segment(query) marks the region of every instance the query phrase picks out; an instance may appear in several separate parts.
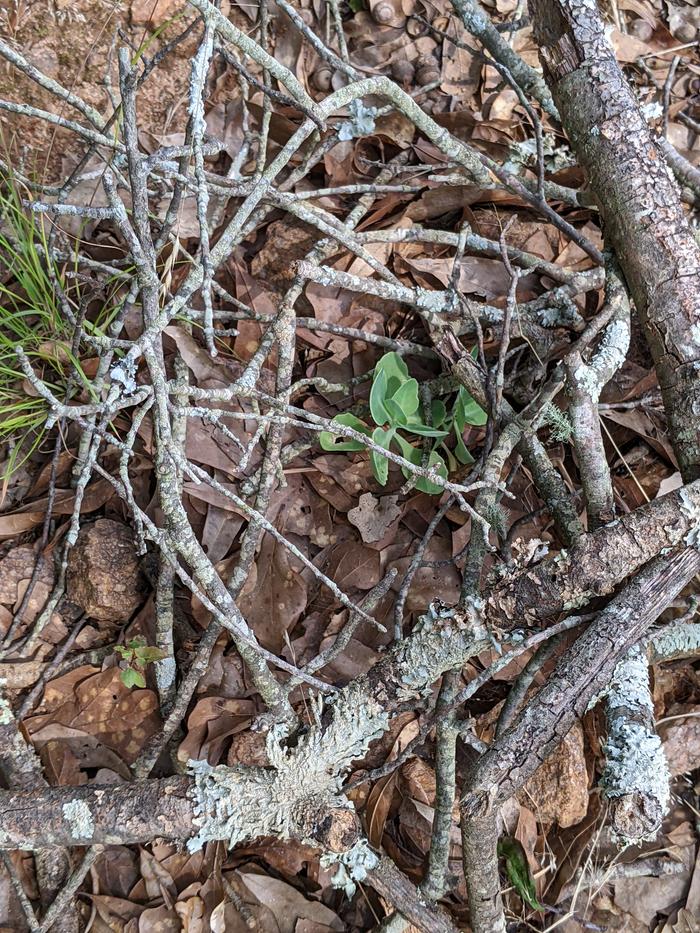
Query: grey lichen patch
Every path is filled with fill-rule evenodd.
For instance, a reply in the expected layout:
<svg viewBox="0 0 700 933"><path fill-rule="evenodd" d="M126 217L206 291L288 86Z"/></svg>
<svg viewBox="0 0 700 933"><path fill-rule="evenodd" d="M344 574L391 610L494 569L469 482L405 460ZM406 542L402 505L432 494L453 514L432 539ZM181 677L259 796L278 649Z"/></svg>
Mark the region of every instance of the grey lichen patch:
<svg viewBox="0 0 700 933"><path fill-rule="evenodd" d="M647 647L638 645L633 647L616 667L606 694L606 712L608 735L604 748L606 764L601 780L601 786L606 797L611 800L625 799L626 803L621 812L625 818L618 821L626 828L619 831L654 836L668 807L670 798L670 775L660 739L654 728L654 711L650 688ZM640 812L635 817L635 801ZM647 819L651 813L655 819Z"/></svg>
<svg viewBox="0 0 700 933"><path fill-rule="evenodd" d="M700 623L685 623L680 625L670 626L655 634L652 639L649 647L650 659L653 663L685 657L691 657L700 653Z"/></svg>
<svg viewBox="0 0 700 933"><path fill-rule="evenodd" d="M341 124L338 130L338 138L342 141L346 141L368 135L375 131L375 118L378 110L374 107L366 107L361 100L355 99L350 103L349 107L351 118Z"/></svg>
<svg viewBox="0 0 700 933"><path fill-rule="evenodd" d="M641 647L635 646L629 651L625 657L616 667L606 694L607 703L610 709L624 708L635 711L640 710L653 714L653 702L651 696L648 669L648 661L645 653Z"/></svg>
<svg viewBox="0 0 700 933"><path fill-rule="evenodd" d="M8 725L12 723L14 717L11 707L7 699L0 694L0 725Z"/></svg>
<svg viewBox="0 0 700 933"><path fill-rule="evenodd" d="M8 725L12 723L14 719L14 715L9 701L2 695L2 691L7 682L6 678L0 678L0 725Z"/></svg>
<svg viewBox="0 0 700 933"><path fill-rule="evenodd" d="M636 792L648 795L659 802L663 814L667 811L670 798L670 777L666 760L659 737L655 733L650 733L639 723L629 722L621 718L612 726L604 747L606 758L606 768L600 783L609 799L619 797Z"/></svg>
<svg viewBox="0 0 700 933"><path fill-rule="evenodd" d="M156 662L155 669L156 682L158 686L159 690L165 691L174 683L176 674L176 665L174 657L167 657Z"/></svg>
<svg viewBox="0 0 700 933"><path fill-rule="evenodd" d="M294 748L287 748L280 741L279 729L273 728L267 735L267 752L272 768L210 766L206 761L190 761L188 766L195 779L193 791L195 823L200 832L188 841L189 851L195 851L211 840L225 840L231 847L244 840L270 835L283 839L296 838L314 843L314 835L332 811L353 809L352 805L340 792L343 777L353 760L363 757L371 743L388 728L388 714L357 687L346 691L332 707L330 722L322 726L321 719L323 699L319 698L313 702L315 724Z"/></svg>
<svg viewBox="0 0 700 933"><path fill-rule="evenodd" d="M343 888L346 895L349 899L354 895L357 885L366 879L368 871L376 867L379 861L378 857L372 851L365 840L361 839L344 854L326 853L320 858L320 863L323 868L337 866L332 882L334 888Z"/></svg>
<svg viewBox="0 0 700 933"><path fill-rule="evenodd" d="M427 694L435 680L445 671L461 664L466 656L477 653L490 644L490 636L483 619L484 603L479 597L470 597L465 607L459 610L448 609L439 601L434 601L429 609L418 621L414 634L421 636L407 639L402 643L401 653L397 660L402 673L399 699L406 700Z"/></svg>
<svg viewBox="0 0 700 933"><path fill-rule="evenodd" d="M87 803L83 800L75 799L64 804L62 810L64 818L68 823L70 827L72 836L76 839L91 839L94 834L94 821L92 813Z"/></svg>
<svg viewBox="0 0 700 933"><path fill-rule="evenodd" d="M694 489L689 487L684 486L679 490L680 506L681 514L687 518L691 526L683 539L685 544L689 547L694 547L700 549L700 497Z"/></svg>

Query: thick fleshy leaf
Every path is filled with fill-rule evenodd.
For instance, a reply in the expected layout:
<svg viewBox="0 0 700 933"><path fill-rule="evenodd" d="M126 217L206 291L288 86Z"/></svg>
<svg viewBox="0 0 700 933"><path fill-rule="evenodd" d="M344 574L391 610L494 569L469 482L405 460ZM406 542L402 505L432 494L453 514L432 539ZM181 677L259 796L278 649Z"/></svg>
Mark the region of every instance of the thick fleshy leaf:
<svg viewBox="0 0 700 933"><path fill-rule="evenodd" d="M319 438L320 445L323 450L332 452L353 451L357 451L365 449L364 445L359 441L326 431L320 433ZM350 427L359 432L369 436L370 432L367 426L358 418L350 413L342 413L334 418L333 422Z"/></svg>
<svg viewBox="0 0 700 933"><path fill-rule="evenodd" d="M488 418L487 414L462 386L459 391L458 400L456 408L459 410L462 431L466 424L477 426L484 425Z"/></svg>
<svg viewBox="0 0 700 933"><path fill-rule="evenodd" d="M416 489L431 495L440 495L443 491L444 487L434 483L425 478L421 477L416 482ZM432 451L428 463L429 468L437 467L438 475L445 479L447 478L447 467L442 457L436 451Z"/></svg>
<svg viewBox="0 0 700 933"><path fill-rule="evenodd" d="M370 460L374 475L376 479L382 486L386 484L388 478L389 460L371 449L370 451ZM378 426L372 433L372 440L378 445L388 450L396 432L393 427L386 430Z"/></svg>
<svg viewBox="0 0 700 933"><path fill-rule="evenodd" d="M431 403L432 424L436 428L442 427L447 418L447 410L443 401L439 399L434 399Z"/></svg>
<svg viewBox="0 0 700 933"><path fill-rule="evenodd" d="M403 384L410 378L406 364L402 358L396 353L392 351L384 355L380 360L375 368L374 380L379 376L382 372L386 378L387 394L391 398Z"/></svg>
<svg viewBox="0 0 700 933"><path fill-rule="evenodd" d="M422 462L422 449L413 447L397 433L396 438L400 446L402 455L416 466L420 466ZM423 477L416 480L415 489L433 495L440 494L444 488ZM447 479L447 468L443 459L434 449L429 456L428 467L438 466L439 475ZM405 468L401 468L405 478L410 478L416 475Z"/></svg>
<svg viewBox="0 0 700 933"><path fill-rule="evenodd" d="M418 384L415 379L410 378L400 386L398 390L392 395L392 401L396 403L405 414L408 419L418 411L419 405L419 399Z"/></svg>
<svg viewBox="0 0 700 933"><path fill-rule="evenodd" d="M392 393L388 392L388 378L385 372L376 368L370 392L370 408L373 420L378 425L383 425L390 422L391 418L390 414L386 408L385 401Z"/></svg>
<svg viewBox="0 0 700 933"><path fill-rule="evenodd" d="M389 423L396 425L403 425L407 421L407 417L405 413L392 397L384 400L384 405L389 416Z"/></svg>
<svg viewBox="0 0 700 933"><path fill-rule="evenodd" d="M442 430L425 425L420 422L409 422L403 426L406 431L422 436L440 438L447 436L448 431Z"/></svg>
<svg viewBox="0 0 700 933"><path fill-rule="evenodd" d="M454 429L457 441L454 454L461 464L468 465L474 463L474 459L464 443L462 435L455 422Z"/></svg>

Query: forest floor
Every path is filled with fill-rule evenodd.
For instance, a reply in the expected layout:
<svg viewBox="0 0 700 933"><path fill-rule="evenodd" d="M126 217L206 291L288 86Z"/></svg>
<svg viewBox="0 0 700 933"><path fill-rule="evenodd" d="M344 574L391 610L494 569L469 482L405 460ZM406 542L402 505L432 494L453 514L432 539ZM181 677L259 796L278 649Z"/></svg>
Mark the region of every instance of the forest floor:
<svg viewBox="0 0 700 933"><path fill-rule="evenodd" d="M41 433L37 392L29 380L4 380L5 459L0 518L0 633L13 633L0 659L0 680L51 785L120 784L164 721L155 678L157 560L151 552L138 557L129 510L106 479L94 476L77 507L73 474L80 434L70 426L59 436ZM380 658L399 628L408 633L436 594L448 605L456 603L473 520L443 489L412 485L394 464L387 474L360 449L334 449L297 424L287 427L283 476L270 501L266 517L307 560L303 562L273 535L264 535L237 604L263 647L298 667L328 648L349 612L308 567L321 569L355 604L395 573L372 615L384 628L362 623L347 646L322 671L327 683L345 685ZM606 728L600 708L588 711L549 760L503 810L504 833L518 844L533 886L512 883L503 861L502 881L512 929L694 933L700 930L700 664L691 658L652 668L653 710L673 780L672 803L657 839L620 850L606 825L606 808L598 786ZM316 849L298 842L264 839L227 849L213 842L193 854L171 843L108 847L95 861L79 889L79 907L91 931L315 933L374 929L390 909L374 891L361 887L352 898L334 887ZM418 382L434 388L432 414L451 434L433 449L455 483L465 478L489 437L479 406L444 380L421 319L398 302L311 281L296 306L297 315L323 324L298 327L293 369L299 408L326 419L349 412L358 426L374 428L368 398L377 364L393 366L397 350ZM353 0L341 7L351 63L364 74L390 74L441 125L501 163L532 160L531 126L517 94L483 58L445 0ZM394 159L404 166L378 195L357 230L462 229L522 249L568 271L586 272L595 266L586 251L511 194L453 182L455 168L404 116L382 116L369 134L336 143L295 192L375 183L378 170ZM154 56L196 16L173 0L9 0L0 13L0 38L102 113L117 92L116 46L127 44L134 56ZM228 385L254 357L272 315L319 234L301 219L277 209L244 239L222 265L217 282L262 318L235 320L237 333L215 333L218 356L209 355L198 331L174 321L165 332L166 356L183 358L192 384L203 389ZM659 106L668 139L692 164L700 165L700 144L679 113L700 121L700 6L621 0L607 11L616 56L643 103ZM380 777L368 773L397 758L419 731L425 708L401 711L348 778L369 841L418 884L429 852L436 790L433 733L398 767ZM629 512L681 485L652 361L635 324L628 358L603 391L599 410L618 514ZM264 739L252 727L263 708L227 632L221 633L181 724L153 773L170 775L196 758L231 765L265 763ZM187 458L220 481L223 491L185 477L181 493L190 522L209 560L224 574L236 561L247 516L225 491L243 488L260 464L254 419L232 421L227 436L203 418L187 424ZM453 246L365 240L365 249L410 288L457 288L468 299L504 311L512 277L501 256L465 252L455 265ZM142 152L184 144L191 63L200 39L196 31L174 47L138 92ZM526 470L513 456L487 573L563 546ZM1 146L18 172L46 185L67 177L85 151L72 133L38 119L0 111ZM263 115L263 95L253 84L244 99L238 74L223 58L210 71L205 97L206 131L223 144L209 166L232 164ZM313 98L343 84L342 76L317 55L276 5L270 4L270 49ZM505 384L511 402L527 405L541 375L537 360L555 360L567 344L557 325L516 332ZM461 710L478 740L490 742L509 687L527 662L527 653L495 675ZM135 502L157 525L163 518L157 501L152 422L145 417L136 433L130 474ZM201 602L178 584L174 604L175 659L185 670L211 614ZM32 362L63 385L73 357L57 317L35 326ZM52 218L94 261L111 262L122 248L109 220ZM537 50L518 0L498 0L485 6L526 62L537 65ZM65 115L51 93L3 61L0 65L0 96ZM562 415L539 432L571 494L580 489L578 464ZM574 188L583 181L560 131L546 122L543 142L548 178ZM460 927L468 923L456 804L449 864L449 910ZM68 558L64 594L26 651L26 640L55 590L62 548L77 508L82 528ZM6 863L0 866L0 932L29 929ZM102 157L94 154L69 203L105 206ZM560 213L597 247L603 242L595 208L559 205ZM268 136L273 155L296 127L294 110L283 100L274 103ZM176 228L183 256L196 252L199 230L194 197L181 206ZM254 33L258 4L223 0L220 10L244 31ZM30 899L39 897L30 853L12 852L9 861ZM0 259L0 304L27 297L12 265ZM325 2L301 0L304 22L328 39ZM539 272L519 277L516 300L523 305L543 293ZM488 323L470 343L494 359L501 339ZM333 267L356 276L372 273L366 261L345 251ZM329 192L313 202L336 216L350 209L348 196ZM585 321L598 309L601 291L576 297L573 310ZM498 658L487 650L464 666L466 683ZM82 346L78 367L88 382L98 370L98 357ZM86 315L99 322L105 295L81 295ZM261 370L260 389L274 391L275 353ZM185 277L186 263L175 256L170 271L174 288ZM29 401L30 421L13 421L19 396ZM117 413L113 430L125 438L131 418ZM313 721L305 685L294 702ZM102 466L117 471L118 454L107 449ZM123 325L130 340L139 329L135 313ZM413 555L431 529L418 569ZM41 239L42 219L27 236ZM535 677L544 683L553 659ZM458 744L458 767L469 751ZM668 616L686 612L686 598ZM347 335L355 327L371 339ZM241 449L252 452L242 469Z"/></svg>

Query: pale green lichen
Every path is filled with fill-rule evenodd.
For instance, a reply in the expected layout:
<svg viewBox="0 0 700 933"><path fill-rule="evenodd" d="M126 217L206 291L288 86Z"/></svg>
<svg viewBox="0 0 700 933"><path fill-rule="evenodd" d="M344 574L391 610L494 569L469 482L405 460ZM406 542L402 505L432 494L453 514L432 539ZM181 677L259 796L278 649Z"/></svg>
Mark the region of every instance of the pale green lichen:
<svg viewBox="0 0 700 933"><path fill-rule="evenodd" d="M700 623L687 622L680 625L672 625L655 634L650 643L650 653L652 663L658 663L662 661L685 657L692 657L700 652Z"/></svg>
<svg viewBox="0 0 700 933"><path fill-rule="evenodd" d="M269 835L284 839L295 838L309 841L313 830L332 809L353 809L351 802L340 793L343 777L353 760L363 757L372 742L388 728L388 715L376 702L349 690L333 708L329 724L321 725L322 697L312 701L315 723L306 735L301 736L294 748L288 748L281 743L279 728L271 729L267 737L267 750L271 768L210 766L206 761L189 761L188 768L195 778L193 793L195 818L194 823L200 831L188 843L189 851L195 851L211 840L226 840L230 848L244 840Z"/></svg>
<svg viewBox="0 0 700 933"><path fill-rule="evenodd" d="M639 792L659 802L662 813L667 812L670 799L670 777L660 738L655 733L651 733L638 723L627 721L621 718L611 726L604 748L607 763L600 783L609 799Z"/></svg>
<svg viewBox="0 0 700 933"><path fill-rule="evenodd" d="M0 720L0 725L8 725L13 722L14 716L10 703L7 700L0 691ZM5 678L0 678L0 690L5 686L7 682Z"/></svg>
<svg viewBox="0 0 700 933"><path fill-rule="evenodd" d="M337 865L332 881L332 886L336 888L342 888L349 899L354 895L357 885L366 879L368 872L377 866L379 860L375 853L371 850L365 840L361 839L346 852L338 854L334 853L325 853L320 860L321 867L326 869Z"/></svg>
<svg viewBox="0 0 700 933"><path fill-rule="evenodd" d="M75 799L64 804L62 810L64 818L68 823L70 827L72 836L76 839L91 839L94 833L94 821L92 813L87 803L83 800Z"/></svg>
<svg viewBox="0 0 700 933"><path fill-rule="evenodd" d="M700 502L698 499L697 492L693 492L690 487L684 487L679 488L680 507L680 511L688 520L691 526L684 539L686 546L700 549Z"/></svg>
<svg viewBox="0 0 700 933"><path fill-rule="evenodd" d="M606 760L605 768L600 782L606 797L611 799L641 794L656 805L660 816L667 812L670 799L670 775L660 739L653 727L654 712L649 679L649 665L646 648L638 645L633 647L616 667L606 693L606 713L608 724L608 736L603 748Z"/></svg>

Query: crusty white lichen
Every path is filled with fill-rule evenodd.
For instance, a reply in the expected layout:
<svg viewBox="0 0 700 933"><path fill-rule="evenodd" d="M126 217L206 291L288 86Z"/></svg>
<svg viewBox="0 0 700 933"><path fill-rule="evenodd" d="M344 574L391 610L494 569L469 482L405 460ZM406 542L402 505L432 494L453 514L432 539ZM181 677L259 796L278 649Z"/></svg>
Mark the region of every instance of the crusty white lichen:
<svg viewBox="0 0 700 933"><path fill-rule="evenodd" d="M69 824L73 838L78 839L91 839L94 833L94 820L90 808L86 802L77 798L64 804L62 810L64 818Z"/></svg>
<svg viewBox="0 0 700 933"><path fill-rule="evenodd" d="M324 853L320 860L321 867L326 868L337 866L332 879L332 885L336 888L343 888L346 895L349 899L354 895L357 884L365 880L369 871L376 867L379 860L375 853L371 850L364 839L361 839L345 853Z"/></svg>
<svg viewBox="0 0 700 933"><path fill-rule="evenodd" d="M688 520L691 526L684 539L686 546L700 549L700 498L694 488L684 487L679 488L680 507L680 511Z"/></svg>
<svg viewBox="0 0 700 933"><path fill-rule="evenodd" d="M630 335L629 319L625 317L619 317L612 320L608 325L590 364L582 363L577 367L573 374L573 378L578 387L596 403L604 386L615 372L624 364L629 347Z"/></svg>
<svg viewBox="0 0 700 933"><path fill-rule="evenodd" d="M13 722L14 716L11 706L7 699L2 694L2 690L5 686L7 682L5 678L0 678L0 725L8 725Z"/></svg>
<svg viewBox="0 0 700 933"><path fill-rule="evenodd" d="M614 798L638 792L648 795L659 802L663 814L667 811L670 797L668 766L659 736L650 732L642 725L620 717L611 725L604 748L606 765L601 784L607 797Z"/></svg>
<svg viewBox="0 0 700 933"><path fill-rule="evenodd" d="M616 667L609 686L605 694L608 735L604 747L606 763L600 784L609 799L638 795L645 797L658 805L658 812L661 816L667 811L670 798L670 775L660 739L653 727L653 702L650 689L648 660L646 647L637 645L633 647Z"/></svg>
<svg viewBox="0 0 700 933"><path fill-rule="evenodd" d="M353 760L363 757L372 741L380 736L388 726L388 715L376 702L349 690L332 710L330 723L321 726L322 698L314 700L315 724L291 749L280 743L279 730L274 728L268 733L267 748L271 768L210 766L206 761L190 761L188 768L194 776L195 824L200 831L187 844L191 852L199 849L209 840L226 840L231 847L244 840L270 835L280 838L307 838L331 810L341 808L350 810L354 807L340 792L343 777Z"/></svg>
<svg viewBox="0 0 700 933"><path fill-rule="evenodd" d="M176 673L176 663L174 657L167 657L157 661L154 666L156 681L159 691L165 692L170 688L175 681Z"/></svg>
<svg viewBox="0 0 700 933"><path fill-rule="evenodd" d="M658 663L662 661L685 657L691 657L700 653L700 623L687 622L679 625L672 625L655 634L652 638L649 648L649 652L652 663Z"/></svg>
<svg viewBox="0 0 700 933"><path fill-rule="evenodd" d="M607 704L610 709L626 708L633 712L638 710L653 715L653 702L651 698L647 656L641 646L634 646L616 667L608 687L605 692Z"/></svg>

